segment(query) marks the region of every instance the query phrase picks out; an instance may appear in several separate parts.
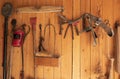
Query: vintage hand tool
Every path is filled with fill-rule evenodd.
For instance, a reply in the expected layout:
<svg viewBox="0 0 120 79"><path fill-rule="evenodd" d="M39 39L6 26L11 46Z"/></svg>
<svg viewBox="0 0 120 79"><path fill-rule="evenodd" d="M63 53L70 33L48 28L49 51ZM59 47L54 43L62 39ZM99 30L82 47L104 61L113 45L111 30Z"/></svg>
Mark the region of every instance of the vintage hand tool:
<svg viewBox="0 0 120 79"><path fill-rule="evenodd" d="M110 20L106 20L104 21L106 22L102 21L102 19L93 15L89 13L85 13L87 14L83 14L87 17L85 18L90 18L90 20L94 23L93 27L99 26L100 27L104 29L104 31L109 35L107 36L111 36L110 37L114 35L114 34L113 30L108 26L110 26L109 21Z"/></svg>
<svg viewBox="0 0 120 79"><path fill-rule="evenodd" d="M15 47L21 47L21 51L22 61L22 68L20 72L20 79L24 79L24 52L23 45L26 37L30 31L30 27L28 25L28 29L27 33L25 29L26 25L27 24L23 24L22 26L21 24L21 27L17 29L14 30L13 35L12 46Z"/></svg>
<svg viewBox="0 0 120 79"><path fill-rule="evenodd" d="M69 20L64 16L60 14L58 14L59 18L61 19L60 24L60 29L59 34L62 34L62 25L67 23L68 25L65 32L64 37L65 38L68 30L70 26L72 34L72 39L74 39L74 38L73 25L75 28L76 34L79 35L79 30L78 32L77 24L79 23L78 19L74 20ZM83 17L78 18L81 19Z"/></svg>
<svg viewBox="0 0 120 79"><path fill-rule="evenodd" d="M50 30L53 29L54 35L54 51L55 53L55 49L56 37L56 33L55 26L54 25L50 23L50 17L48 20L48 24L45 26L44 31L44 39L46 34L47 28L48 28L49 33L48 31L49 34L49 39L52 31ZM46 54L51 54L49 55L54 56L54 54L49 52L46 52ZM45 40L46 40L46 39L45 38Z"/></svg>
<svg viewBox="0 0 120 79"><path fill-rule="evenodd" d="M60 18L59 22L60 26L60 30L59 34L62 34L62 25L68 23L68 25L64 35L64 39L66 36L66 34L69 27L71 27L72 35L72 39L74 39L73 28L72 26L75 26L76 34L79 35L79 32L78 28L76 27L79 22L80 19L84 20L84 18L87 18L90 25L91 26L87 28L87 29L85 28L81 31L80 32L81 33L88 30L88 28L89 28L89 31L91 29L94 39L95 43L97 41L95 39L97 36L93 29L95 29L93 27L99 26L103 28L104 30L108 35L109 37L110 35L110 37L114 35L114 34L113 30L109 27L108 26L110 25L108 20L107 19L104 23L101 18L95 16L89 13L85 13L78 18L74 20L70 20L66 19L66 17L60 14L58 14L59 18Z"/></svg>
<svg viewBox="0 0 120 79"><path fill-rule="evenodd" d="M43 25L39 24L40 33L40 37L39 46L39 52L41 51L45 51L47 50L43 47L42 43L44 40L44 38L42 36L42 26Z"/></svg>
<svg viewBox="0 0 120 79"><path fill-rule="evenodd" d="M44 31L44 37L45 37L47 26L49 29L49 37L50 35L50 29L53 28L54 30L54 36L56 36L55 26L54 25L50 23L50 19L49 17L48 24L45 26Z"/></svg>
<svg viewBox="0 0 120 79"><path fill-rule="evenodd" d="M4 44L3 53L4 51L3 56L3 79L7 79L7 42L8 28L8 20L10 15L11 15L13 8L12 4L7 2L7 3L4 4L1 10L2 14L3 15L5 19L4 26Z"/></svg>
<svg viewBox="0 0 120 79"><path fill-rule="evenodd" d="M30 19L30 23L32 27L32 31L33 39L33 52L34 64L34 79L36 79L35 72L35 55L37 51L35 41L36 43L36 38L35 40L36 36L36 27L37 17L31 17Z"/></svg>

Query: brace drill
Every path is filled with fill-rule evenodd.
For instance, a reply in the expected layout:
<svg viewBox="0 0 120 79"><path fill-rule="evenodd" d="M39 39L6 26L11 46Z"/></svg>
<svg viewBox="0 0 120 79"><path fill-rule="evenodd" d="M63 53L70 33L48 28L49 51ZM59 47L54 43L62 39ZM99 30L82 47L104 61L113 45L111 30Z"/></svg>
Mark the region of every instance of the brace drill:
<svg viewBox="0 0 120 79"><path fill-rule="evenodd" d="M93 15L89 13L86 13L82 15L78 18L74 20L68 20L64 15L58 14L59 19L60 29L59 33L61 36L62 32L62 29L63 31L62 26L62 25L67 24L68 24L68 25L65 31L64 38L65 38L69 27L71 27L72 35L72 39L74 39L73 25L74 27L75 25L75 30L77 35L79 35L79 33L86 32L87 32L91 31L94 39L94 43L96 44L96 40L97 36L94 30L94 28L98 26L102 27L107 34L107 35L111 37L111 36L115 35L114 34L113 30L108 26L110 25L108 20L104 21L106 22L102 21L102 19ZM77 25L82 18L83 24L83 30L79 31L77 27ZM90 24L86 26L86 24L84 24L84 21L86 21Z"/></svg>

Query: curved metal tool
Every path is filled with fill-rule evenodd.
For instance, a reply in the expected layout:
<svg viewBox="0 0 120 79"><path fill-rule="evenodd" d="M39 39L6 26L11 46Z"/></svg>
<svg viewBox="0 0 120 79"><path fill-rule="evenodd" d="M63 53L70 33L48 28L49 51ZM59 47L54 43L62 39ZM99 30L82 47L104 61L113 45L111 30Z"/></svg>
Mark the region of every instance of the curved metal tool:
<svg viewBox="0 0 120 79"><path fill-rule="evenodd" d="M79 35L79 31L77 25L79 22L79 21L82 17L81 15L81 17L74 20L68 20L64 15L58 14L59 19L60 17L60 23L59 21L60 25L60 29L59 33L61 36L62 32L62 25L64 24L68 24L65 32L64 37L65 39L69 26L71 29L72 35L72 39L74 39L74 38L73 25L75 27L75 31L77 35Z"/></svg>
<svg viewBox="0 0 120 79"><path fill-rule="evenodd" d="M46 29L48 26L49 30L49 35L50 33L50 28L52 27L54 30L54 35L56 36L55 26L54 25L50 23L50 19L49 18L48 24L45 26L44 31L44 39L45 37Z"/></svg>
<svg viewBox="0 0 120 79"><path fill-rule="evenodd" d="M110 20L106 20L104 21L106 22L102 21L102 19L93 15L89 13L86 13L85 16L90 18L94 23L95 27L98 26L104 29L104 31L109 35L107 36L111 36L110 37L114 35L114 34L113 30L108 26L110 26L109 21Z"/></svg>

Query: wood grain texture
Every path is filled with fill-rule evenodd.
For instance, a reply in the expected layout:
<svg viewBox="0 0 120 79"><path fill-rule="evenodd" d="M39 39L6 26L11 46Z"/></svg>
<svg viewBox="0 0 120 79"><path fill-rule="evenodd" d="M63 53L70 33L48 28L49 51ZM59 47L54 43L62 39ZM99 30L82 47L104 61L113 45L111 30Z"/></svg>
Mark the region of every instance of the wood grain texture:
<svg viewBox="0 0 120 79"><path fill-rule="evenodd" d="M75 26L73 26L74 36L75 39L73 41L73 57L72 61L73 61L72 65L73 69L72 67L73 74L73 78L71 79L80 79L80 75L81 71L80 73L81 68L80 70L81 64L81 57L80 53L81 55L80 48L81 50L80 43L80 36L77 36L76 32L75 31ZM75 18L80 17L80 6L81 8L80 4L80 0L73 0L73 19L77 19ZM77 26L78 30L82 27L80 25L81 19Z"/></svg>
<svg viewBox="0 0 120 79"><path fill-rule="evenodd" d="M35 71L36 79L107 79L109 74L109 70L110 62L108 55L110 55L111 58L115 53L115 48L116 48L114 40L115 37L110 38L107 35L101 28L96 28L95 30L98 36L97 42L97 46L95 48L93 45L93 38L90 32L79 34L81 35L77 36L74 29L74 35L75 39L73 40L72 41L71 34L71 29L68 29L68 32L65 39L63 38L67 25L63 25L63 31L62 35L59 35L59 28L58 19L55 13L44 13L37 14L33 13L29 14L20 14L12 13L14 14L10 17L9 26L9 30L11 30L11 27L10 22L12 18L16 18L18 22L17 26L18 28L21 24L26 23L27 25L31 25L29 21L30 17L37 17L37 24L36 41L36 45L38 48L39 42L39 24L41 23L43 28L42 31L44 37L44 28L48 23L49 17L51 22L55 27L56 31L56 42L54 45L54 36L53 29L51 29L50 36L49 35L49 29L47 28L45 39L44 43L43 41L43 46L49 51L53 53L56 53L60 55L59 61L59 65L58 67L46 66L35 65L36 67ZM118 0L33 0L18 0L20 1L14 0L1 0L0 5L0 10L5 1L6 2L12 2L15 8L21 7L32 6L38 7L41 6L63 6L64 10L63 14L69 19L74 19L87 12L100 17L104 20L105 19L109 19L110 23L110 27L114 29L114 22L119 19L120 19L119 11L120 7L120 1ZM32 32L31 30L25 41L24 47L25 63L25 79L34 79L34 66L33 49L33 45ZM21 68L21 49L19 48L14 48L13 53L13 60L12 75L15 79L19 79L20 72ZM2 15L0 13L0 30L0 45L1 43L0 50L0 73L2 73L2 57L3 51L2 53L3 45L2 47L3 41L3 25L4 19ZM119 79L119 75L115 70L113 74L114 79ZM79 30L82 29L82 25L81 20L78 26ZM2 79L2 74L0 74L0 79Z"/></svg>
<svg viewBox="0 0 120 79"><path fill-rule="evenodd" d="M91 51L90 47L91 43L91 36L90 38L91 34L90 32L85 32L81 34L80 43L81 47L80 45L81 49L80 48L81 55L80 53L81 57L81 79L89 79L91 75L89 74L91 74L90 65L91 60L90 56L91 52L90 49ZM90 12L90 0L83 0L85 1L81 0L81 7L80 11L81 9L81 14L88 13ZM82 28L83 30L83 27Z"/></svg>
<svg viewBox="0 0 120 79"><path fill-rule="evenodd" d="M94 47L94 39L92 33L91 36L91 78L93 79L97 79L101 78L102 74L102 67L101 69L102 62L100 58L101 58L101 54L102 54L101 50L102 50L100 46L101 46L101 39L102 41L101 37L102 33L101 32L101 28L99 27L97 27L94 29L96 33L98 38L96 39L97 43L96 47L95 45ZM91 0L91 11L90 11L92 15L94 15L98 17L103 18L101 17L102 13L102 0Z"/></svg>

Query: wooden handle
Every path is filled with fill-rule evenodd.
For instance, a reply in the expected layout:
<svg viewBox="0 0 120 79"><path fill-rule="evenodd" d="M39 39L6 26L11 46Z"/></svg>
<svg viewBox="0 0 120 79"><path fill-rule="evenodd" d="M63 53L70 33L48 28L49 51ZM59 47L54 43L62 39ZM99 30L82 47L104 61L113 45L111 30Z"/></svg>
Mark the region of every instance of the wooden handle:
<svg viewBox="0 0 120 79"><path fill-rule="evenodd" d="M117 54L116 57L117 55L116 64L116 68L118 73L120 74L120 22L118 22L116 23L117 29L117 38L116 42L117 48Z"/></svg>
<svg viewBox="0 0 120 79"><path fill-rule="evenodd" d="M114 79L113 76L114 64L114 58L111 58L110 61L111 61L111 65L110 70L109 79Z"/></svg>

